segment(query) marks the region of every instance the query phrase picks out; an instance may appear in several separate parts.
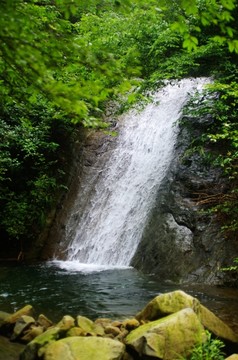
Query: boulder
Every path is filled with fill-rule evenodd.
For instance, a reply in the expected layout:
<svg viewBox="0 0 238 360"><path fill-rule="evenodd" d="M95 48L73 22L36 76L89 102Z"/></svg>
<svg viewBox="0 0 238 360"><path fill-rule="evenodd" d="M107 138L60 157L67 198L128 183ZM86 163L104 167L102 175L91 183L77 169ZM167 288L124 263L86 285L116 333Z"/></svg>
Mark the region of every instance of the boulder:
<svg viewBox="0 0 238 360"><path fill-rule="evenodd" d="M191 308L197 313L200 306L199 300L191 296L180 290L175 291L159 295L153 299L146 305L144 309L136 315L136 319L140 321L155 320L170 314L172 314L182 309L187 308Z"/></svg>
<svg viewBox="0 0 238 360"><path fill-rule="evenodd" d="M142 311L137 314L136 317L139 321L146 321L151 320L158 319L169 314L175 313L180 310L185 308L189 308L193 309L198 316L201 322L205 328L217 336L224 340L227 340L233 342L238 342L238 338L236 334L221 320L213 313L204 306L200 304L199 300L180 290L175 291L159 295L149 302Z"/></svg>
<svg viewBox="0 0 238 360"><path fill-rule="evenodd" d="M232 354L232 355L225 359L226 360L238 360L238 354Z"/></svg>
<svg viewBox="0 0 238 360"><path fill-rule="evenodd" d="M191 308L187 308L158 320L147 323L132 331L126 338L126 344L134 349L141 356L145 355L164 360L176 360L180 357L184 356L188 356L194 346L205 341L206 337L205 331L196 314Z"/></svg>
<svg viewBox="0 0 238 360"><path fill-rule="evenodd" d="M69 337L55 342L49 345L46 349L44 356L44 360L84 360L122 360L125 350L125 345L115 340L99 337L91 336L89 337Z"/></svg>

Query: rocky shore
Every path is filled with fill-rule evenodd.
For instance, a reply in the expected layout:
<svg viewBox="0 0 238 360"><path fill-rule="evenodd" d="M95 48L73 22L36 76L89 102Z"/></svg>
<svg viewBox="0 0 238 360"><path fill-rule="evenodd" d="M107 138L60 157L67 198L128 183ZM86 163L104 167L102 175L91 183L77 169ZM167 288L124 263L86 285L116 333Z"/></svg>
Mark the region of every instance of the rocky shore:
<svg viewBox="0 0 238 360"><path fill-rule="evenodd" d="M27 305L11 315L0 310L0 360L90 360L126 360L149 359L162 359L167 360L188 359L194 348L206 342L208 334L221 340L225 344L224 359L238 360L238 339L238 335L227 325L195 298L180 290L159 295L147 304L143 310L136 314L134 318L117 320L99 318L93 321L81 315L75 318L66 314L58 323L54 323L41 313L36 319L32 305Z"/></svg>
<svg viewBox="0 0 238 360"><path fill-rule="evenodd" d="M27 305L13 314L9 314L0 311L0 360L89 360L119 360L158 359L169 360L188 359L194 348L206 342L209 335L220 340L224 343L224 359L238 360L238 335L226 324L196 299L182 291L178 290L173 292L159 295L147 304L134 318L115 320L100 318L93 321L81 315L74 317L66 314L59 322L55 324L41 313L37 318L31 305Z"/></svg>

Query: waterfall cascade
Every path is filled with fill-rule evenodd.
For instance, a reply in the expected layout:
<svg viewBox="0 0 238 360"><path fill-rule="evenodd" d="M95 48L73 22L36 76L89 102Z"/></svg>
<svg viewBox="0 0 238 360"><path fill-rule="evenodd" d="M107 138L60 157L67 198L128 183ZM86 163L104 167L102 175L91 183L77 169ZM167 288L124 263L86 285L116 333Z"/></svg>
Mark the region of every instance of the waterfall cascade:
<svg viewBox="0 0 238 360"><path fill-rule="evenodd" d="M177 128L176 120L179 118L181 110L191 94L202 89L207 80L202 78L199 79L186 79L167 85L153 96L153 101L140 111L133 110L122 117L118 136L116 146L112 152L109 160L101 172L94 190L86 205L77 225L74 237L69 245L67 257L69 261L76 261L80 263L113 266L128 266L136 250L141 238L148 214L154 202L158 190L168 168L173 155L173 151L176 140ZM71 217L81 211L77 206L76 202ZM72 232L70 221L66 228L68 233Z"/></svg>

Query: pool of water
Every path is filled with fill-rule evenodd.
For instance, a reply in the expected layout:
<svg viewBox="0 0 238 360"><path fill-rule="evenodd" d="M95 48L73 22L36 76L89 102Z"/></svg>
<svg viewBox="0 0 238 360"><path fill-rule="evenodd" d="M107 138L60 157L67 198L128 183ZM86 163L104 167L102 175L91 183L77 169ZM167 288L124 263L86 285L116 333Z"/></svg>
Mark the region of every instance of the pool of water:
<svg viewBox="0 0 238 360"><path fill-rule="evenodd" d="M45 264L29 265L0 266L0 311L13 312L27 304L31 304L35 308L36 315L43 313L54 321L59 321L63 315L68 314L73 316L82 315L94 319L99 317L122 318L135 315L149 301L156 295L177 289L181 289L198 298L201 302L234 327L238 329L238 289L224 289L215 287L195 286L185 286L173 284L165 284L159 278L142 274L131 268L96 268L88 266L72 266L66 263L55 262Z"/></svg>

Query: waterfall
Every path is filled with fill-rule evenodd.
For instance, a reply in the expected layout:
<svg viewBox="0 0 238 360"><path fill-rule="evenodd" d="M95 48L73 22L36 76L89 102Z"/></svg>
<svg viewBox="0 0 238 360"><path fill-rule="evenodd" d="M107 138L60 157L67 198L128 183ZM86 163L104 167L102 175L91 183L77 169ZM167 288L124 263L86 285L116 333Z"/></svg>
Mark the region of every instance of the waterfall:
<svg viewBox="0 0 238 360"><path fill-rule="evenodd" d="M80 217L74 236L67 251L67 260L87 264L114 266L128 266L139 244L149 212L154 203L158 190L172 159L174 146L176 142L177 130L176 120L180 117L181 110L191 94L202 89L206 79L186 79L168 84L162 89L153 95L153 101L147 105L140 111L132 110L120 120L119 132L115 147L112 151L109 159L100 173L97 183L91 196L88 200L83 213ZM68 233L72 232L70 220L67 226ZM74 215L78 211L76 202L74 210Z"/></svg>

